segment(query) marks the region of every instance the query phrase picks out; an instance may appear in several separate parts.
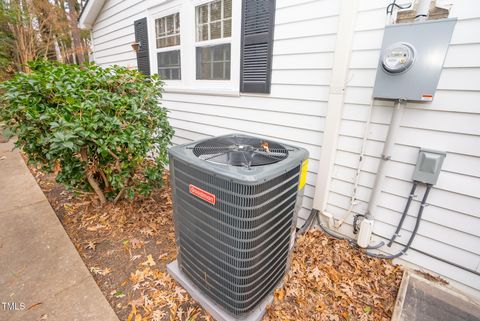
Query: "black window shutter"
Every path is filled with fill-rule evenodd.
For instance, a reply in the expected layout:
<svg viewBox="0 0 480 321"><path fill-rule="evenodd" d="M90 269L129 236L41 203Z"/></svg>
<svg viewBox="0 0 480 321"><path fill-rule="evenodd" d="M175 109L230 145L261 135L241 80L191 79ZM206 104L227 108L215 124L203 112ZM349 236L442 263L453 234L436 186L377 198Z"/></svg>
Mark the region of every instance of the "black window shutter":
<svg viewBox="0 0 480 321"><path fill-rule="evenodd" d="M144 18L134 21L135 37L135 41L139 44L139 48L137 52L137 67L140 72L148 76L150 75L149 49L148 36L147 18Z"/></svg>
<svg viewBox="0 0 480 321"><path fill-rule="evenodd" d="M270 93L273 41L274 24L275 14L275 0L243 0L242 15L242 38L241 51L240 92L263 93Z"/></svg>

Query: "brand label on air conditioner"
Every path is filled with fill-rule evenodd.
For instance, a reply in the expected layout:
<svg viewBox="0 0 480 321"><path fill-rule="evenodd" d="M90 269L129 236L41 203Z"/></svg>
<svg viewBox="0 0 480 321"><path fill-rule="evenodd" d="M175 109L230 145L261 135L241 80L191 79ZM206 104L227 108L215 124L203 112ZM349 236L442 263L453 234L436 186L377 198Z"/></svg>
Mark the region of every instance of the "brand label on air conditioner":
<svg viewBox="0 0 480 321"><path fill-rule="evenodd" d="M191 184L189 186L189 193L213 205L217 204L216 203L216 196L206 191Z"/></svg>

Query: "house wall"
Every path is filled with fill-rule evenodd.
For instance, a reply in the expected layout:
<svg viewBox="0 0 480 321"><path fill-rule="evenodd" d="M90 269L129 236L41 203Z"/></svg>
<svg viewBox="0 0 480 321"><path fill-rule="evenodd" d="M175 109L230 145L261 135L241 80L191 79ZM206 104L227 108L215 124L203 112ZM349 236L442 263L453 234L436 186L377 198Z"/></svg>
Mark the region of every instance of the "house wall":
<svg viewBox="0 0 480 321"><path fill-rule="evenodd" d="M466 268L480 272L480 110L480 32L480 7L476 0L452 0L453 6L450 16L459 18L441 77L437 93L432 103L422 104L409 103L403 119L377 212L375 228L376 239L389 238L398 222L411 186L411 178L419 147L442 150L448 153L437 185L432 190L422 223L412 249L403 259L461 283L469 290L480 291L480 277L431 256L454 262ZM311 152L304 201L299 222L300 226L312 206L316 176L321 150L337 30L340 0L277 0L271 95L242 94L238 96L215 94L202 95L189 93L168 92L168 86L162 102L170 111L170 121L176 131L173 144L181 144L207 137L236 132L259 135L307 148ZM385 22L385 8L390 0L360 0L355 30L342 119L326 210L339 218L344 216L348 211L368 113ZM130 0L107 0L93 28L94 60L103 67L114 64L136 67L136 57L130 45L134 40L133 21L146 16L146 1ZM392 103L375 101L357 194L358 204L354 206L354 213L364 213L373 184L392 110ZM419 205L417 199L412 205L398 242L404 242L410 235ZM350 215L340 231L351 235L352 216ZM421 187L416 193L421 197L424 191Z"/></svg>
<svg viewBox="0 0 480 321"><path fill-rule="evenodd" d="M114 65L114 64L133 67L137 66L135 50L133 51L131 45L135 40L134 27L133 22L138 19L145 17L146 1L132 0L106 0L92 28L92 42L94 54L93 54L95 62L102 66Z"/></svg>
<svg viewBox="0 0 480 321"><path fill-rule="evenodd" d="M298 0L277 0L277 5L275 24L271 95L244 94L233 96L219 94L205 95L169 92L167 87L162 102L170 111L170 122L176 132L172 144L181 144L208 137L235 132L257 135L306 148L310 151L309 167L302 210L299 214L299 225L303 224L312 206L317 168L320 157L322 140L335 42L338 20L339 0L318 0L314 1ZM136 57L130 45L134 40L133 21L145 16L145 3L134 5L135 0L107 0L93 28L93 42L96 62L103 66L115 64L136 67Z"/></svg>
<svg viewBox="0 0 480 321"><path fill-rule="evenodd" d="M480 291L480 276L470 273L434 258L433 256L453 262L474 271L480 272L480 107L480 32L480 7L477 0L454 0L450 17L459 17L448 52L436 94L432 103L408 103L401 125L378 206L376 210L374 231L377 241L389 239L394 232L403 210L412 185L411 180L419 149L424 148L446 151L447 155L438 182L431 192L418 233L410 251L402 259L464 284L468 290ZM365 129L382 41L387 0L361 0L354 34L347 87L335 162L326 211L339 218L348 213ZM364 214L369 200L393 108L393 103L374 101L365 155L362 165L357 195L358 201L354 208L355 213ZM422 187L415 192L418 196L412 205L398 241L406 244L415 224L415 218L425 189ZM353 217L349 216L342 229L343 233L351 234ZM391 254L398 250L399 246L391 248Z"/></svg>

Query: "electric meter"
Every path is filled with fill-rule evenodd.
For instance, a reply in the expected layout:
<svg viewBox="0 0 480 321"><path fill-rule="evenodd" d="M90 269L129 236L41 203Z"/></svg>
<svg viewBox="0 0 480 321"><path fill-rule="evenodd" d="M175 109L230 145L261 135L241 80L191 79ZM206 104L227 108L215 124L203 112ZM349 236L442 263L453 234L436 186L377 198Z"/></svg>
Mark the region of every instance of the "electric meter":
<svg viewBox="0 0 480 321"><path fill-rule="evenodd" d="M386 26L383 38L372 97L380 99L404 100L428 102L433 100L441 74L443 65L456 22L456 18L450 18L411 23L390 24Z"/></svg>
<svg viewBox="0 0 480 321"><path fill-rule="evenodd" d="M415 52L412 46L406 43L399 42L390 46L383 52L382 59L382 65L385 70L389 73L395 74L400 73L410 68L414 61L415 56Z"/></svg>

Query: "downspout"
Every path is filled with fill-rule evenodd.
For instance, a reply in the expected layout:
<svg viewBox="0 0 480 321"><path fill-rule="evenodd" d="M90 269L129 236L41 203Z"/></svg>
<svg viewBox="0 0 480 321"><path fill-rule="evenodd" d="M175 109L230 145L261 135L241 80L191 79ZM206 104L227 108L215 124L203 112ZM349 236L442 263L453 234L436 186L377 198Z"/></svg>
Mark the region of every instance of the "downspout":
<svg viewBox="0 0 480 321"><path fill-rule="evenodd" d="M319 210L323 213L326 207L328 197L330 181L331 181L341 120L343 108L352 45L357 13L358 0L341 0L337 36L334 54L334 60L332 70L332 76L330 88L325 126L322 143L322 151L319 164L313 203L313 209Z"/></svg>
<svg viewBox="0 0 480 321"><path fill-rule="evenodd" d="M96 61L95 56L94 39L93 32L93 28L91 28L90 31L90 47L89 60L90 62L94 62Z"/></svg>

